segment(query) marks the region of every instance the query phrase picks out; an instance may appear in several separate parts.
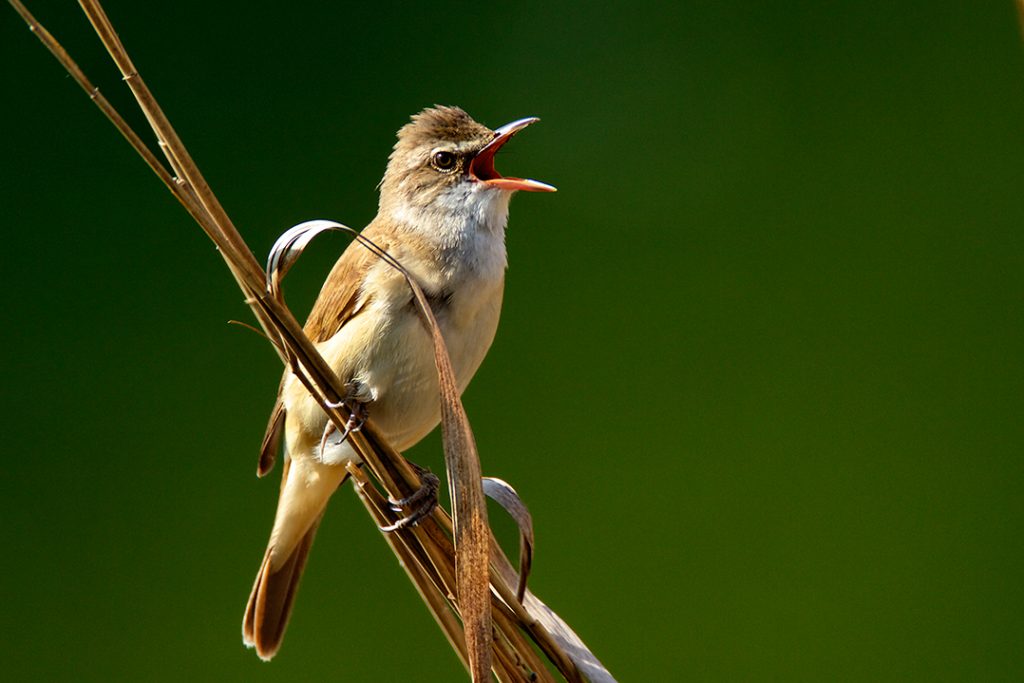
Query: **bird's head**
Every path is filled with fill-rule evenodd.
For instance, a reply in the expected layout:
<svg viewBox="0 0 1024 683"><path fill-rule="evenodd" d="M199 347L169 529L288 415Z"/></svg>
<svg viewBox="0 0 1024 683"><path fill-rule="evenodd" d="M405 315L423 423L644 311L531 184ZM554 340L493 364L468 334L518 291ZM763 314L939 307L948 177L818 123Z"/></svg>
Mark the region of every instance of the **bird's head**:
<svg viewBox="0 0 1024 683"><path fill-rule="evenodd" d="M503 227L509 199L514 191L554 192L555 187L533 180L503 176L495 169L494 158L499 149L519 131L539 119L525 118L492 130L478 123L459 107L436 106L426 109L412 117L410 122L401 128L380 187L380 208L397 218L422 219L427 216L444 218L459 214L474 217L486 223L492 222L491 215L499 216Z"/></svg>

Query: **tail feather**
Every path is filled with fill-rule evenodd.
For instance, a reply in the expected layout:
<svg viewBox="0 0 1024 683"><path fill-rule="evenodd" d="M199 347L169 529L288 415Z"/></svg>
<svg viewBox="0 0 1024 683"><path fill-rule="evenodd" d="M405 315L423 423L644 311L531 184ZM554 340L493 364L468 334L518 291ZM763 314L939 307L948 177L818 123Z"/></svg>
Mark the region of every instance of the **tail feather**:
<svg viewBox="0 0 1024 683"><path fill-rule="evenodd" d="M330 497L347 476L344 467L326 465L307 458L297 459L288 458L285 462L282 478L282 486L274 525L265 555L248 601L243 622L243 642L250 647L255 647L258 656L265 660L271 659L279 649L293 606L296 593L314 538Z"/></svg>
<svg viewBox="0 0 1024 683"><path fill-rule="evenodd" d="M255 647L257 655L264 660L269 660L278 652L290 616L300 580L322 515L316 520L297 545L288 559L276 569L271 568L272 546L268 548L247 604L243 625L243 640L247 647Z"/></svg>

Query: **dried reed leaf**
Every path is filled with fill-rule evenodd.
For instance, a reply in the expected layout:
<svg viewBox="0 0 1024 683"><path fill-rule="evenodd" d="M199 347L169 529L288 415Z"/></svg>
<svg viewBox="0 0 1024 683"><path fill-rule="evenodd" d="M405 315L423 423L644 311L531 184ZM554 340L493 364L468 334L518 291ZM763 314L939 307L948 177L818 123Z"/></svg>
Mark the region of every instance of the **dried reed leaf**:
<svg viewBox="0 0 1024 683"><path fill-rule="evenodd" d="M355 234L354 230L342 224L331 221L318 219L303 222L294 226L283 233L275 242L269 253L266 272L267 289L272 295L281 300L280 284L287 273L313 239L325 231L344 231Z"/></svg>
<svg viewBox="0 0 1024 683"><path fill-rule="evenodd" d="M532 565L535 544L532 518L527 507L513 487L503 480L492 477L483 477L483 489L485 494L504 508L517 524L520 534L520 561L519 574L516 592L517 599L522 602L525 594L527 581Z"/></svg>
<svg viewBox="0 0 1024 683"><path fill-rule="evenodd" d="M490 670L491 632L489 556L490 533L483 490L481 469L474 437L460 398L457 384L442 335L423 292L407 274L424 318L432 335L435 353L435 363L438 370L442 412L442 436L449 489L452 502L456 561L456 580L460 612L464 625L471 675L474 682L488 680Z"/></svg>
<svg viewBox="0 0 1024 683"><path fill-rule="evenodd" d="M527 591L524 606L532 618L545 628L571 660L581 674L591 683L616 683L615 678L564 620L537 597Z"/></svg>

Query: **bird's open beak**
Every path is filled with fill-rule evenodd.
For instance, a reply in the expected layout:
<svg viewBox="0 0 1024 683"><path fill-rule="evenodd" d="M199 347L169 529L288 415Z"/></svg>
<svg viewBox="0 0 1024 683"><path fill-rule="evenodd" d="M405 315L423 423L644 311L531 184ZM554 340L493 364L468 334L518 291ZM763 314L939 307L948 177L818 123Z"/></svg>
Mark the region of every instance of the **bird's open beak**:
<svg viewBox="0 0 1024 683"><path fill-rule="evenodd" d="M556 188L548 184L534 180L511 177L505 177L496 171L494 164L494 157L501 147L506 143L519 131L533 123L540 121L536 116L518 120L498 128L495 132L495 137L477 153L470 164L469 171L470 176L492 187L507 190L518 190L540 192L555 192Z"/></svg>

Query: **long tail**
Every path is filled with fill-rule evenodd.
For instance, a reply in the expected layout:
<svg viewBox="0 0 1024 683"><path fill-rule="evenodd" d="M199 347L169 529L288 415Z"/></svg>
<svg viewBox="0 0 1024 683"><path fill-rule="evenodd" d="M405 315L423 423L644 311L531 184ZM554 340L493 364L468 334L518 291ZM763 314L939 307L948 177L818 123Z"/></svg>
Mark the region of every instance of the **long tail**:
<svg viewBox="0 0 1024 683"><path fill-rule="evenodd" d="M243 625L243 642L250 647L255 647L258 656L264 660L270 660L279 649L292 609L298 587L319 522L319 517L285 563L276 569L271 568L271 547L266 553L247 604Z"/></svg>
<svg viewBox="0 0 1024 683"><path fill-rule="evenodd" d="M328 500L346 476L345 468L338 466L329 466L304 459L300 461L291 460L287 462L274 526L269 544L249 598L243 621L243 641L247 647L255 647L257 655L264 660L270 660L279 649L289 619L300 580L318 527Z"/></svg>

